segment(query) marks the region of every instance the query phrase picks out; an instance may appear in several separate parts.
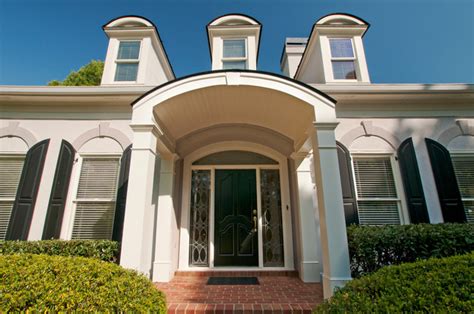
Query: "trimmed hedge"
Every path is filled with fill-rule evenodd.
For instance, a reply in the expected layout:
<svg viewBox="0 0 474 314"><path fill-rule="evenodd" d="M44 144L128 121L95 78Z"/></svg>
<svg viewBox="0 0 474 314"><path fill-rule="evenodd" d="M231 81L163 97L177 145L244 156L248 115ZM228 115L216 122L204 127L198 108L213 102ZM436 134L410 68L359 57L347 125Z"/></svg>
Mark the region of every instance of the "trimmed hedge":
<svg viewBox="0 0 474 314"><path fill-rule="evenodd" d="M410 313L414 312L433 313L450 313L455 312L474 313L474 252L466 255L443 258L434 258L406 264L386 267L373 274L351 281L344 287L336 291L334 296L316 308L314 313Z"/></svg>
<svg viewBox="0 0 474 314"><path fill-rule="evenodd" d="M0 241L0 255L22 253L68 256L77 256L94 258L110 262L116 262L119 252L120 247L118 242L106 240L72 240L68 241L58 240L45 240L41 241Z"/></svg>
<svg viewBox="0 0 474 314"><path fill-rule="evenodd" d="M409 262L413 262L420 259L427 259L431 257L444 257L468 253L474 250L474 224L413 224L411 225L381 226L351 226L347 229L352 276L356 278L362 275L374 272L384 266L393 265Z"/></svg>
<svg viewBox="0 0 474 314"><path fill-rule="evenodd" d="M126 270L115 264L89 258L23 254L0 256L0 272L1 276L0 285L0 312L4 313L9 312L27 311L38 312L76 311L81 312L153 312L166 313L165 297L147 278L132 271Z"/></svg>

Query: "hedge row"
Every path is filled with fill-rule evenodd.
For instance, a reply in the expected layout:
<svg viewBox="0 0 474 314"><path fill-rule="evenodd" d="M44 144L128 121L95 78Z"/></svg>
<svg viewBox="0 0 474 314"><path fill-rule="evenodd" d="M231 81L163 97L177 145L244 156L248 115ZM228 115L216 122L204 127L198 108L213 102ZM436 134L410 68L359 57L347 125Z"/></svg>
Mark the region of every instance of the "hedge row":
<svg viewBox="0 0 474 314"><path fill-rule="evenodd" d="M412 225L384 226L350 226L347 231L348 237L352 276L356 277L373 272L386 265L394 265L409 262L413 262L420 259L427 259L431 257L444 257L468 253L474 250L474 224L414 224Z"/></svg>
<svg viewBox="0 0 474 314"><path fill-rule="evenodd" d="M147 278L132 271L126 270L115 264L89 258L26 254L0 255L0 272L1 276L0 285L0 312L56 312L60 311L73 312L105 312L120 313L127 312L138 313L151 312L166 313L165 297Z"/></svg>
<svg viewBox="0 0 474 314"><path fill-rule="evenodd" d="M373 274L348 282L345 287L335 292L333 297L316 308L315 313L411 313L415 312L432 313L474 313L474 252L466 255L443 258L434 258L406 264L386 267Z"/></svg>
<svg viewBox="0 0 474 314"><path fill-rule="evenodd" d="M95 258L104 261L113 262L117 261L120 246L118 242L106 240L72 240L68 241L58 240L46 240L42 241L0 241L0 255L23 253L68 256L77 256Z"/></svg>

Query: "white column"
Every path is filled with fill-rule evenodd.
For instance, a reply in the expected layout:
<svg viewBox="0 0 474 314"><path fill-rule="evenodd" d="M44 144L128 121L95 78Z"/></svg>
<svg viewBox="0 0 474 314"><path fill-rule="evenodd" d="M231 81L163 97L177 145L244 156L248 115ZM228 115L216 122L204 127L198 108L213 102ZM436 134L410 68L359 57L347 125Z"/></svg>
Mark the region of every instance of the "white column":
<svg viewBox="0 0 474 314"><path fill-rule="evenodd" d="M157 199L154 193L154 187L160 179L156 174L157 162L158 158L156 153L157 139L155 128L153 125L130 125L134 132L129 178L126 207L124 221L121 255L120 263L123 267L134 269L150 276L152 264L154 224Z"/></svg>
<svg viewBox="0 0 474 314"><path fill-rule="evenodd" d="M420 178L422 182L423 190L425 197L426 204L430 221L430 223L441 223L444 221L443 219L441 207L436 185L431 166L431 164L424 136L420 134L414 134L412 137L420 174Z"/></svg>
<svg viewBox="0 0 474 314"><path fill-rule="evenodd" d="M29 232L28 236L28 240L33 241L42 239L43 230L45 226L45 222L50 199L59 153L61 145L61 139L51 138L49 143L45 161L38 192Z"/></svg>
<svg viewBox="0 0 474 314"><path fill-rule="evenodd" d="M315 191L315 185L311 173L311 161L308 155L300 165L296 172L297 176L299 208L299 236L301 252L300 261L300 277L303 282L320 282L320 275L322 271L321 256L321 244L319 232L319 221Z"/></svg>
<svg viewBox="0 0 474 314"><path fill-rule="evenodd" d="M177 249L178 229L172 195L173 195L174 177L174 157L165 159L161 159L160 178L158 193L157 227L155 239L155 249L152 280L156 282L168 282L173 278L176 267L173 262L173 254L177 254Z"/></svg>
<svg viewBox="0 0 474 314"><path fill-rule="evenodd" d="M335 136L335 128L338 123L315 123L316 130L312 135L312 143L314 160L313 161L318 203L320 227L323 268L323 286L324 298L328 298L332 296L335 287L342 286L351 279L350 272L349 255L343 204L342 192Z"/></svg>

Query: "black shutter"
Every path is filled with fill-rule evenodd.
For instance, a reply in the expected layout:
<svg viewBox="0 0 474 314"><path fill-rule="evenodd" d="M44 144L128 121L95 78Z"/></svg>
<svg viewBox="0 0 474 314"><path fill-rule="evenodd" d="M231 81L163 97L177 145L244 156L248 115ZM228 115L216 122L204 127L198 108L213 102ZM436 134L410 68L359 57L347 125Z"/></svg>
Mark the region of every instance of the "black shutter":
<svg viewBox="0 0 474 314"><path fill-rule="evenodd" d="M420 175L412 139L408 138L402 143L398 149L398 158L403 181L404 189L406 196L411 223L429 223L429 218Z"/></svg>
<svg viewBox="0 0 474 314"><path fill-rule="evenodd" d="M45 239L52 239L50 238L59 239L64 211L70 180L71 173L74 161L75 151L71 144L64 140L63 139L61 145L52 188L43 234L42 238Z"/></svg>
<svg viewBox="0 0 474 314"><path fill-rule="evenodd" d="M116 204L114 223L113 229L112 240L116 241L121 242L122 238L123 227L126 202L128 183L130 165L131 155L131 145L124 150L121 160L120 174L119 178L118 189Z"/></svg>
<svg viewBox="0 0 474 314"><path fill-rule="evenodd" d="M426 138L426 143L437 188L438 194L440 200L443 217L445 222L466 222L466 218L463 205L454 170L449 152L444 146L433 140Z"/></svg>
<svg viewBox="0 0 474 314"><path fill-rule="evenodd" d="M355 194L354 183L352 174L352 170L350 154L349 152L341 143L337 142L337 147L339 166L341 180L343 199L345 216L346 220L346 225L355 224L359 224L359 221L357 209L357 204Z"/></svg>
<svg viewBox="0 0 474 314"><path fill-rule="evenodd" d="M13 207L6 235L6 240L25 240L27 239L32 217L38 191L42 175L45 160L49 143L49 139L40 142L31 147L27 153L24 164L19 184L15 201Z"/></svg>

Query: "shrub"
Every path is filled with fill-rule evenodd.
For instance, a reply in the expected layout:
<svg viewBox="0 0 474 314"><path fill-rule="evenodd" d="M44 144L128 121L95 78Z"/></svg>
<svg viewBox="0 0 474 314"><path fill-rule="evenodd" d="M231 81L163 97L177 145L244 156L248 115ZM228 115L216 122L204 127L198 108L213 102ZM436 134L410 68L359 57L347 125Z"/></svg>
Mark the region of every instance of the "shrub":
<svg viewBox="0 0 474 314"><path fill-rule="evenodd" d="M444 257L468 253L474 250L474 224L437 224L435 225L427 224L384 226L350 226L348 229L348 237L352 277L358 277L361 275L373 272L384 266L398 264L406 262L413 262L419 259L426 259L432 257Z"/></svg>
<svg viewBox="0 0 474 314"><path fill-rule="evenodd" d="M474 263L474 252L466 255L443 258L434 258L406 264L386 267L370 275L351 281L344 287L336 291L334 296L316 308L315 313L410 313L414 312L435 313L445 313L458 312L473 313L474 309Z"/></svg>
<svg viewBox="0 0 474 314"><path fill-rule="evenodd" d="M119 251L119 243L117 242L105 240L73 240L69 241L57 240L46 240L42 241L0 241L0 255L9 254L25 253L70 256L79 256L99 259L105 261L116 262Z"/></svg>
<svg viewBox="0 0 474 314"><path fill-rule="evenodd" d="M155 288L147 278L132 271L126 270L115 264L88 258L24 254L0 255L0 272L1 276L0 287L0 312L16 312L20 311L41 312L74 311L83 312L87 311L104 312L166 312L165 300L163 294Z"/></svg>

